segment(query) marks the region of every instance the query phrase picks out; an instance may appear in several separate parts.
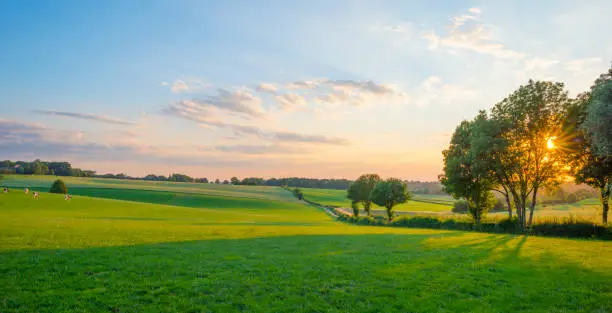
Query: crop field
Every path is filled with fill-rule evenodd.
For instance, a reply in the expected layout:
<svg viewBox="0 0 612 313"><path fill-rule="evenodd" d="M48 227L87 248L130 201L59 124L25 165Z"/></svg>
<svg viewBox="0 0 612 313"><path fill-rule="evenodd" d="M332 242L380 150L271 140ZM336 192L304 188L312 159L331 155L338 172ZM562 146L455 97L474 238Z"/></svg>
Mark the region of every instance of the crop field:
<svg viewBox="0 0 612 313"><path fill-rule="evenodd" d="M36 200L17 189L0 197L0 312L284 312L288 311L333 312L607 312L612 310L612 261L612 246L609 242L560 239L435 230L356 226L337 222L317 208L286 198L281 188L268 188L261 197L234 197L254 192L249 186L226 186L227 195L157 190L132 189L133 182L118 182L110 189L102 189L84 179L78 195L68 202L60 195L44 193ZM206 186L186 184L177 188L208 190ZM115 185L123 183L131 188L122 190ZM69 181L69 188L79 180Z"/></svg>

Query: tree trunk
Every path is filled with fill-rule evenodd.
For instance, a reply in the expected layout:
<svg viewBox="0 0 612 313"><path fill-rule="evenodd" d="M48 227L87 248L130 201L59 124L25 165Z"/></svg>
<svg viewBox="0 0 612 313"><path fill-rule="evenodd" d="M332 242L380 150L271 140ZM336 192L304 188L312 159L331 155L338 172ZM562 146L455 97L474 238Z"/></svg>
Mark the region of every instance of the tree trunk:
<svg viewBox="0 0 612 313"><path fill-rule="evenodd" d="M530 212L528 228L531 228L533 220L534 211L536 203L537 197L538 188L536 187L533 192L532 201L530 208Z"/></svg>
<svg viewBox="0 0 612 313"><path fill-rule="evenodd" d="M609 186L600 188L601 193L602 213L602 221L604 225L607 225L609 206L610 190L610 186L608 185Z"/></svg>
<svg viewBox="0 0 612 313"><path fill-rule="evenodd" d="M505 195L505 199L507 204L509 217L510 221L512 218L512 208L509 194L507 192Z"/></svg>
<svg viewBox="0 0 612 313"><path fill-rule="evenodd" d="M371 201L364 201L363 203L364 207L364 211L365 211L367 216L369 217L373 216L371 214Z"/></svg>
<svg viewBox="0 0 612 313"><path fill-rule="evenodd" d="M388 221L391 222L392 220L393 215L392 208L388 207L387 206Z"/></svg>

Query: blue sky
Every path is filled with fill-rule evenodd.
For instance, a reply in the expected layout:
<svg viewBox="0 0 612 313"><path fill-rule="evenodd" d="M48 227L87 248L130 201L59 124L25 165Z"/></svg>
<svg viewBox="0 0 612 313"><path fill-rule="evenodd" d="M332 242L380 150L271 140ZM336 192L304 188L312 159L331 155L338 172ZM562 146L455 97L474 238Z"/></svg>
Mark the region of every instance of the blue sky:
<svg viewBox="0 0 612 313"><path fill-rule="evenodd" d="M0 4L0 144L3 158L24 159L68 160L77 166L108 172L125 172L132 175L177 172L206 177L265 176L354 177L365 171L404 178L434 180L441 169L441 153L456 125L481 109L487 109L530 78L563 81L572 95L586 89L612 62L612 44L606 31L612 28L611 1L537 1L291 1L13 1Z"/></svg>

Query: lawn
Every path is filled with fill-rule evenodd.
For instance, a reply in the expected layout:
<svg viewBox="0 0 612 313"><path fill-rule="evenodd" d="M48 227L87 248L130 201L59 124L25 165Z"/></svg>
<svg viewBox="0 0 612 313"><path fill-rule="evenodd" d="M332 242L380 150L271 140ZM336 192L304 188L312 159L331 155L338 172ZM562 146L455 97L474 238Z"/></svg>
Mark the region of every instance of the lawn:
<svg viewBox="0 0 612 313"><path fill-rule="evenodd" d="M294 312L608 312L612 310L612 244L604 242L432 230L356 226L335 222L318 208L290 201L251 199L236 200L204 197L174 203L154 191L130 190L120 194L133 200L166 203L156 204L75 196L71 201L64 201L61 195L43 193L38 201L16 190L0 197L0 312Z"/></svg>

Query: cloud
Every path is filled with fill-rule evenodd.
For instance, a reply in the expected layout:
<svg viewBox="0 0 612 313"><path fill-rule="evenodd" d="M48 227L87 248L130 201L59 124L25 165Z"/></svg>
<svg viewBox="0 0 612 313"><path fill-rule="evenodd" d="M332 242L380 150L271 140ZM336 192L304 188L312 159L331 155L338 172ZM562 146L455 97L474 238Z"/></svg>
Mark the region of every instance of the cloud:
<svg viewBox="0 0 612 313"><path fill-rule="evenodd" d="M280 131L268 130L252 125L247 125L225 121L225 119L220 119L217 115L219 112L204 103L200 103L192 100L187 100L171 104L162 110L162 113L189 120L200 124L207 127L228 129L238 136L250 136L269 141L282 142L315 143L321 144L344 145L348 144L347 139L329 137L318 135L309 135Z"/></svg>
<svg viewBox="0 0 612 313"><path fill-rule="evenodd" d="M279 95L275 97L281 108L286 109L291 109L295 108L304 107L307 105L306 99L300 95L293 93L288 93L280 95Z"/></svg>
<svg viewBox="0 0 612 313"><path fill-rule="evenodd" d="M569 71L575 73L579 73L587 69L591 69L594 67L600 67L603 62L604 61L600 58L581 58L583 59L578 59L565 62L564 64L564 68Z"/></svg>
<svg viewBox="0 0 612 313"><path fill-rule="evenodd" d="M45 115L58 116L68 117L81 119L90 120L101 122L109 124L120 125L134 125L135 123L108 116L83 113L69 112L56 111L48 110L35 110L32 112Z"/></svg>
<svg viewBox="0 0 612 313"><path fill-rule="evenodd" d="M273 145L233 145L229 146L225 145L220 145L215 147L215 150L225 152L232 153L249 154L253 155L254 154L300 154L305 152L305 150L301 148L291 146Z"/></svg>
<svg viewBox="0 0 612 313"><path fill-rule="evenodd" d="M272 134L272 136L276 141L289 142L319 143L322 144L344 145L348 145L349 141L345 139L341 138L336 138L319 135L307 135L295 133L287 132L277 132Z"/></svg>
<svg viewBox="0 0 612 313"><path fill-rule="evenodd" d="M316 79L314 80L304 80L296 81L286 84L285 87L289 89L314 89L318 87L321 83L326 81L326 79Z"/></svg>
<svg viewBox="0 0 612 313"><path fill-rule="evenodd" d="M171 85L171 91L174 93L179 93L192 92L199 91L212 86L204 83L199 79L185 80L178 79ZM165 82L160 83L164 86L170 85L166 82Z"/></svg>
<svg viewBox="0 0 612 313"><path fill-rule="evenodd" d="M192 100L204 104L213 106L230 111L246 115L246 116L262 118L266 112L263 107L261 99L245 90L236 90L232 91L220 88L216 90L218 94L215 96L207 96L201 100L196 99Z"/></svg>
<svg viewBox="0 0 612 313"><path fill-rule="evenodd" d="M455 102L462 102L469 100L476 99L479 94L478 90L455 84L445 84L438 76L430 76L425 79L414 92L413 102L418 106L425 106L433 104L451 104Z"/></svg>
<svg viewBox="0 0 612 313"><path fill-rule="evenodd" d="M433 30L427 31L423 33L422 37L429 42L429 49L434 50L444 50L448 52L452 52L458 49L467 50L492 56L501 59L521 59L525 57L525 54L508 48L502 44L494 41L492 33L489 27L480 22L480 17L481 10L477 8L470 8L467 13L452 17L448 32L445 36L439 35Z"/></svg>
<svg viewBox="0 0 612 313"><path fill-rule="evenodd" d="M369 102L384 101L394 101L399 100L403 102L407 100L407 94L399 90L393 85L377 83L369 80L362 81L348 80L328 80L323 84L332 90L332 92L317 96L314 101L333 104L346 103L356 105L360 105Z"/></svg>
<svg viewBox="0 0 612 313"><path fill-rule="evenodd" d="M267 83L261 83L256 86L256 91L262 92L266 92L274 94L276 94L277 90L278 90L276 85L275 84Z"/></svg>
<svg viewBox="0 0 612 313"><path fill-rule="evenodd" d="M524 69L525 71L529 71L547 69L561 62L553 59L537 57L533 57L524 61Z"/></svg>

